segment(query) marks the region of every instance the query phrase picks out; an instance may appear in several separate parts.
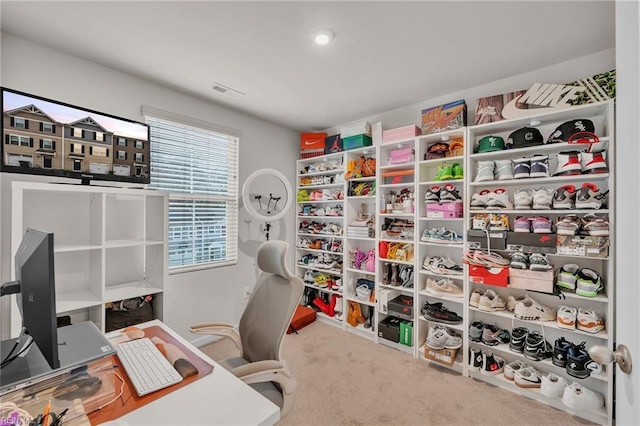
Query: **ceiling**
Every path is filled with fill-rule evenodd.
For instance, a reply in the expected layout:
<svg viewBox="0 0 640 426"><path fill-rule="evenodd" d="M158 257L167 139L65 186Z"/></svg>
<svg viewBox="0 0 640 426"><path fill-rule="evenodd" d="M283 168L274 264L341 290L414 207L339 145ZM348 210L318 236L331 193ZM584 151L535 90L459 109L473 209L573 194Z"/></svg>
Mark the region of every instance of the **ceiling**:
<svg viewBox="0 0 640 426"><path fill-rule="evenodd" d="M295 1L278 2L162 1L70 1L3 1L0 6L2 31L114 68L297 130L319 130L532 70L615 47L614 1L499 1L329 2ZM333 43L324 47L312 45L311 34L320 28L331 28L336 36ZM236 99L211 89L215 81L246 94Z"/></svg>

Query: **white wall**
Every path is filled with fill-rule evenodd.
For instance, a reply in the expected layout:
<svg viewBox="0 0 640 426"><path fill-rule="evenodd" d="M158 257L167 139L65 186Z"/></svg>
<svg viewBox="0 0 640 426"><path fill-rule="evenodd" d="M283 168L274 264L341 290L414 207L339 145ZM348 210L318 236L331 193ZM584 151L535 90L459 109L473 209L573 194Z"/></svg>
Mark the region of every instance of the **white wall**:
<svg viewBox="0 0 640 426"><path fill-rule="evenodd" d="M255 170L265 167L277 169L290 179L291 184L295 187L295 162L298 152L298 132L177 92L173 90L55 50L3 33L1 47L1 84L6 87L142 122L141 108L143 104L237 129L242 132L240 147L240 184ZM187 331L190 324L214 320L237 323L245 304L243 289L256 281L254 256L263 236L259 231L261 225L248 217L244 208L240 209L239 261L237 265L169 276L165 296L165 321L187 339L194 339ZM0 174L0 283L10 279L10 193L11 181L28 179L37 180L42 178L10 174ZM284 220L274 224L270 238L287 240L294 245L294 220ZM7 303L4 299L0 307L0 322L3 335L7 333Z"/></svg>

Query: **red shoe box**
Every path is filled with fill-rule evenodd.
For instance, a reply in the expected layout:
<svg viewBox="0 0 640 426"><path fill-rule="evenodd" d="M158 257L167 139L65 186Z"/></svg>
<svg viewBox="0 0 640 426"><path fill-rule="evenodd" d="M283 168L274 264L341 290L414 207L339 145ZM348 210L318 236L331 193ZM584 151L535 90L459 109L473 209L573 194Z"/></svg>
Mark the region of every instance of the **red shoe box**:
<svg viewBox="0 0 640 426"><path fill-rule="evenodd" d="M437 203L426 203L427 218L439 219L463 218L463 202L450 202L441 204Z"/></svg>
<svg viewBox="0 0 640 426"><path fill-rule="evenodd" d="M507 287L509 282L509 268L506 267L502 268L489 268L482 266L469 264L469 277L471 282L479 284Z"/></svg>

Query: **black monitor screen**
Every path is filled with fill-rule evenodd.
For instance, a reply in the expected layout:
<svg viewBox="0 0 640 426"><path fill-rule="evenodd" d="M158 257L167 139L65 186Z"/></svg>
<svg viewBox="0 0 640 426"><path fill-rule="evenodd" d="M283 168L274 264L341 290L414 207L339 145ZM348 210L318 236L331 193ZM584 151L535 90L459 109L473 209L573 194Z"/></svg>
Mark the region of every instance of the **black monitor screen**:
<svg viewBox="0 0 640 426"><path fill-rule="evenodd" d="M23 325L28 333L33 339L52 369L59 368L56 310L54 266L54 234L46 232L28 228L15 255L16 279L20 284L20 293L17 298L23 321Z"/></svg>

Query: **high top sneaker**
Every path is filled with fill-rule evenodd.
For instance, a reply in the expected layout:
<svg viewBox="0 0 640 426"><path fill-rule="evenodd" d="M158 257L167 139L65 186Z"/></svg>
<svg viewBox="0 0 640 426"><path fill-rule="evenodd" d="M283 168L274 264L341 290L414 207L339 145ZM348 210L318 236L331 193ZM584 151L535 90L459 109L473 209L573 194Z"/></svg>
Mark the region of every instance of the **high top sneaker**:
<svg viewBox="0 0 640 426"><path fill-rule="evenodd" d="M477 172L475 182L490 181L494 180L494 171L495 165L493 159L488 161L479 161L477 164Z"/></svg>
<svg viewBox="0 0 640 426"><path fill-rule="evenodd" d="M481 351L477 348L469 348L469 369L472 371L480 371L483 365L483 357Z"/></svg>
<svg viewBox="0 0 640 426"><path fill-rule="evenodd" d="M557 168L553 176L570 175L574 175L581 174L582 169L581 162L581 153L576 151L572 151L568 152L561 152L557 154Z"/></svg>
<svg viewBox="0 0 640 426"><path fill-rule="evenodd" d="M579 190L576 195L575 207L578 209L596 209L605 208L608 191L604 193L600 193L597 185L586 181Z"/></svg>
<svg viewBox="0 0 640 426"><path fill-rule="evenodd" d="M555 193L553 197L553 209L570 209L574 208L575 204L576 189L574 185L565 185L556 189Z"/></svg>
<svg viewBox="0 0 640 426"><path fill-rule="evenodd" d="M425 195L425 203L429 204L430 203L438 203L440 200L440 194L441 188L438 186L434 186L427 188Z"/></svg>
<svg viewBox="0 0 640 426"><path fill-rule="evenodd" d="M505 363L503 359L495 355L489 351L483 350L482 353L483 359L482 368L480 372L484 375L496 375L504 371L504 365Z"/></svg>
<svg viewBox="0 0 640 426"><path fill-rule="evenodd" d="M602 371L602 366L598 363L591 359L585 346L586 342L583 342L579 345L571 344L567 352L566 372L571 376L582 379L589 377L591 373L598 374Z"/></svg>
<svg viewBox="0 0 640 426"><path fill-rule="evenodd" d="M536 155L530 159L530 178L546 177L550 177L549 170L549 156L545 154L546 155Z"/></svg>
<svg viewBox="0 0 640 426"><path fill-rule="evenodd" d="M451 184L447 184L440 190L439 199L439 203L452 202L462 202L462 199L455 185Z"/></svg>
<svg viewBox="0 0 640 426"><path fill-rule="evenodd" d="M572 346L572 343L568 341L563 337L561 337L555 340L552 359L553 364L560 367L565 368L567 363L567 356L569 348Z"/></svg>
<svg viewBox="0 0 640 426"><path fill-rule="evenodd" d="M608 170L606 162L606 151L602 151L600 152L585 152L581 153L581 167L582 173L606 173Z"/></svg>
<svg viewBox="0 0 640 426"><path fill-rule="evenodd" d="M543 335L537 331L531 331L527 336L524 349L524 354L525 358L536 361L540 361L552 357L552 352L553 350L550 344L545 340Z"/></svg>
<svg viewBox="0 0 640 426"><path fill-rule="evenodd" d="M531 167L530 162L530 158L526 157L521 158L513 159L513 174L515 179L530 178L530 169Z"/></svg>
<svg viewBox="0 0 640 426"><path fill-rule="evenodd" d="M496 174L498 180L510 180L514 178L512 168L512 163L510 159L503 160L496 160L495 163Z"/></svg>

